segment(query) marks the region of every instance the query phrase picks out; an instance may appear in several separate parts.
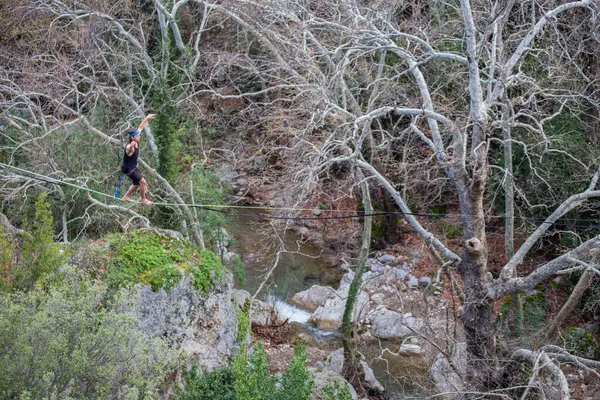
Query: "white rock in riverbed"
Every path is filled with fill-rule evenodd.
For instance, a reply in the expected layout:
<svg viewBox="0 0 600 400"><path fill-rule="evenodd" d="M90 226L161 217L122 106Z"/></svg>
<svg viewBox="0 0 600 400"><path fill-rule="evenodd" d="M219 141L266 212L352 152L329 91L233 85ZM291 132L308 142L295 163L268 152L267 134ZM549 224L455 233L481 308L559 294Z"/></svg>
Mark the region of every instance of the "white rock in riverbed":
<svg viewBox="0 0 600 400"><path fill-rule="evenodd" d="M295 295L290 298L290 302L295 305L302 308L313 312L320 306L325 303L326 299L331 295L335 293L335 290L333 288L326 286L313 285L312 287L304 291L296 293Z"/></svg>
<svg viewBox="0 0 600 400"><path fill-rule="evenodd" d="M322 305L317 308L311 316L308 321L316 326L320 329L329 331L341 328L342 324L342 318L348 292L347 288L344 290L338 290L325 301ZM354 321L361 321L368 310L369 297L364 292L360 291L357 296L353 317Z"/></svg>
<svg viewBox="0 0 600 400"><path fill-rule="evenodd" d="M385 339L401 339L412 335L423 327L423 322L409 314L403 314L390 310L383 306L381 306L367 316L371 324L371 330L377 337Z"/></svg>

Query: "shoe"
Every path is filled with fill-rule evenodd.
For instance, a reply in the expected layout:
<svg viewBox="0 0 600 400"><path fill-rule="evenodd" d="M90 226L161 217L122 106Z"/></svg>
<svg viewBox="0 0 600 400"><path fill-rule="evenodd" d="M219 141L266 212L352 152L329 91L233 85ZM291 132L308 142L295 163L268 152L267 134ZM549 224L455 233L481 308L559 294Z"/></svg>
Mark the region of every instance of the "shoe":
<svg viewBox="0 0 600 400"><path fill-rule="evenodd" d="M147 199L143 199L145 200L142 200L142 203L145 205L152 205L153 203L153 202Z"/></svg>

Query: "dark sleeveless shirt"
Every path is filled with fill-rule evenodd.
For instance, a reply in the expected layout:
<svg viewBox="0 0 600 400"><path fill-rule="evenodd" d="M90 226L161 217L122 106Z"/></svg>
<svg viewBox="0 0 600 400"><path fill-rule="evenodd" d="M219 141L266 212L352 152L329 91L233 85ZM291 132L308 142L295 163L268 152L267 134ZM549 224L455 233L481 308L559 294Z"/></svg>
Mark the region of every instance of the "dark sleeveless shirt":
<svg viewBox="0 0 600 400"><path fill-rule="evenodd" d="M137 163L139 154L139 146L135 148L135 149L132 155L130 156L127 155L126 148L127 145L125 145L124 157L123 158L122 165L122 169L126 170L127 172L137 167Z"/></svg>

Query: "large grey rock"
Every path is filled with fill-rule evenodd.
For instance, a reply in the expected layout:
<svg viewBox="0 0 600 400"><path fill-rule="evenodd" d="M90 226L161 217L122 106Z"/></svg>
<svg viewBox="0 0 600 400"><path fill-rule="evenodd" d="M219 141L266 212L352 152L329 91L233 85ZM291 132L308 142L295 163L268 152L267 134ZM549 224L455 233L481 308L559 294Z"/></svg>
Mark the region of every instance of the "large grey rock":
<svg viewBox="0 0 600 400"><path fill-rule="evenodd" d="M338 290L313 312L308 322L313 324L321 329L330 331L340 329L342 325L342 318L348 292L347 288L344 290ZM354 321L360 321L366 314L368 310L369 297L362 291L358 293L354 309L353 318Z"/></svg>
<svg viewBox="0 0 600 400"><path fill-rule="evenodd" d="M212 369L224 363L232 354L236 346L237 320L237 306L232 299L232 276L228 274L218 282L207 294L198 291L186 277L171 289L166 292L163 288L158 292L153 292L150 286L136 287L139 295L131 312L136 319L138 329L152 337L166 337L172 348L182 351L197 363L201 369Z"/></svg>
<svg viewBox="0 0 600 400"><path fill-rule="evenodd" d="M237 306L239 307L243 307L247 299L250 298L250 294L248 291L239 289L232 289L231 294L232 292L232 299Z"/></svg>
<svg viewBox="0 0 600 400"><path fill-rule="evenodd" d="M394 273L398 281L404 281L409 274L408 271L402 268L394 268Z"/></svg>
<svg viewBox="0 0 600 400"><path fill-rule="evenodd" d="M378 261L382 262L380 263L389 264L396 263L396 257L390 254L385 254L379 257L378 256Z"/></svg>
<svg viewBox="0 0 600 400"><path fill-rule="evenodd" d="M404 315L400 313L390 310L385 307L381 306L369 314L368 319L370 321L373 334L380 338L387 339L399 339L414 335L415 332L419 332L423 328L423 323L409 314Z"/></svg>
<svg viewBox="0 0 600 400"><path fill-rule="evenodd" d="M372 272L379 273L383 272L385 270L385 266L383 264L376 262L370 265L370 269Z"/></svg>
<svg viewBox="0 0 600 400"><path fill-rule="evenodd" d="M317 363L317 367L320 367L326 370L330 370L342 375L343 368L344 356L343 351L343 347L329 354L324 360ZM369 365L363 360L360 361L365 373L365 381L368 386L372 389L374 389L380 392L384 392L384 388L375 377L373 372Z"/></svg>
<svg viewBox="0 0 600 400"><path fill-rule="evenodd" d="M428 287L432 282L431 278L425 276L418 278L418 285L421 287Z"/></svg>
<svg viewBox="0 0 600 400"><path fill-rule="evenodd" d="M337 382L340 387L346 387L350 393L353 400L358 400L357 394L354 388L344 379L342 375L328 369L311 368L308 369L313 378L313 386L310 400L328 400L332 398L323 391L324 387L330 386Z"/></svg>
<svg viewBox="0 0 600 400"><path fill-rule="evenodd" d="M252 308L249 314L250 321L257 323L261 325L268 325L274 322L273 319L273 306L269 303L258 300L254 300L252 304Z"/></svg>
<svg viewBox="0 0 600 400"><path fill-rule="evenodd" d="M376 272L370 271L366 272L363 276L362 283L363 283L362 290L368 293L372 293L376 291L383 286L391 286L395 287L400 290L404 290L404 283L400 280L398 280L395 269L386 265L381 272Z"/></svg>
<svg viewBox="0 0 600 400"><path fill-rule="evenodd" d="M421 347L417 344L407 343L402 343L399 349L399 353L405 355L419 355L423 353L423 351Z"/></svg>
<svg viewBox="0 0 600 400"><path fill-rule="evenodd" d="M411 276L408 281L408 283L407 283L409 288L414 289L418 288L419 282L417 278L413 276Z"/></svg>
<svg viewBox="0 0 600 400"><path fill-rule="evenodd" d="M383 305L387 305L394 300L399 297L397 289L391 286L387 285L383 285L372 292L370 296L370 299L374 306Z"/></svg>
<svg viewBox="0 0 600 400"><path fill-rule="evenodd" d="M339 287L339 290L343 290L348 288L350 285L354 277L354 272L352 271L348 271L342 276Z"/></svg>
<svg viewBox="0 0 600 400"><path fill-rule="evenodd" d="M466 370L466 343L457 343L452 359L454 366L457 370L455 370L443 354L439 353L435 358L430 368L430 374L438 392L442 394L442 398L446 400L463 400L464 387L463 382L460 376L465 374Z"/></svg>
<svg viewBox="0 0 600 400"><path fill-rule="evenodd" d="M314 311L320 306L325 303L326 299L331 295L335 293L335 291L333 288L325 286L313 285L312 287L304 291L296 293L295 295L290 298L290 302L295 305L302 308L310 311Z"/></svg>

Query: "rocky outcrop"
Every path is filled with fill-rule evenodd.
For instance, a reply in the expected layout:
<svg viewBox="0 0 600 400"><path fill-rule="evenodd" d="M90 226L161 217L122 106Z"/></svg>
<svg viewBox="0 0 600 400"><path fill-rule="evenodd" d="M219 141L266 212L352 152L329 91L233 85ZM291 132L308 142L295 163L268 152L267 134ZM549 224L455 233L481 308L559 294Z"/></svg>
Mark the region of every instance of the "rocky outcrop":
<svg viewBox="0 0 600 400"><path fill-rule="evenodd" d="M466 372L466 343L458 343L455 348L451 364L445 356L441 353L436 356L430 368L430 374L438 392L443 395L442 398L448 400L460 400L464 398L463 394L464 390L463 382L460 376Z"/></svg>
<svg viewBox="0 0 600 400"><path fill-rule="evenodd" d="M429 277L417 278L411 274L412 269L408 263L398 263L396 257L389 254L384 254L376 258L368 259L353 315L354 320L370 329L370 337L385 339L402 339L412 336L419 336L425 324L409 311L405 310L406 306L415 303L416 296L422 296L417 289L429 290L434 284ZM342 277L338 291L328 287L314 285L309 289L296 294L291 298L291 302L298 306L313 312L308 321L322 330L336 330L341 328L344 309L349 287L355 274L349 271ZM406 350L405 354L420 354L411 348ZM417 300L422 303L421 299Z"/></svg>
<svg viewBox="0 0 600 400"><path fill-rule="evenodd" d="M149 286L137 287L138 295L131 311L137 321L138 329L152 337L166 337L173 349L180 350L194 360L201 369L212 369L228 361L236 347L237 319L237 305L232 299L232 275L226 274L207 294L199 292L190 282L187 278L182 280L169 291L163 289L154 293Z"/></svg>
<svg viewBox="0 0 600 400"><path fill-rule="evenodd" d="M319 368L308 368L313 378L313 386L310 398L310 400L328 400L332 398L331 395L327 394L324 389L327 387L332 388L336 383L340 388L345 387L347 388L353 400L357 400L358 398L357 394L354 388L345 380L341 374L328 369L324 370Z"/></svg>
<svg viewBox="0 0 600 400"><path fill-rule="evenodd" d="M317 363L317 366L325 370L330 370L338 374L342 374L344 358L343 347L329 354L323 361ZM367 389L372 389L383 394L384 388L375 377L373 371L367 363L363 360L360 361L365 373L365 382L367 386Z"/></svg>

